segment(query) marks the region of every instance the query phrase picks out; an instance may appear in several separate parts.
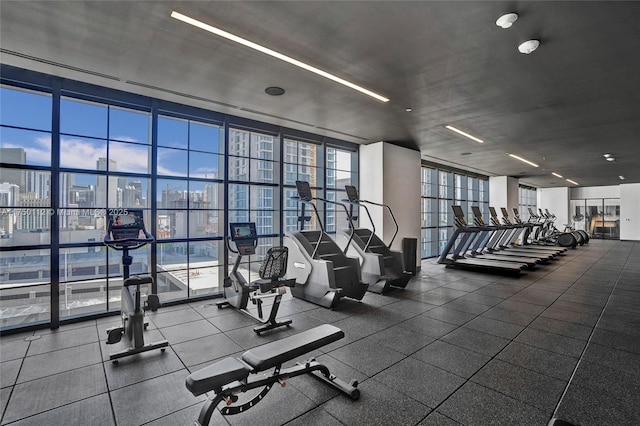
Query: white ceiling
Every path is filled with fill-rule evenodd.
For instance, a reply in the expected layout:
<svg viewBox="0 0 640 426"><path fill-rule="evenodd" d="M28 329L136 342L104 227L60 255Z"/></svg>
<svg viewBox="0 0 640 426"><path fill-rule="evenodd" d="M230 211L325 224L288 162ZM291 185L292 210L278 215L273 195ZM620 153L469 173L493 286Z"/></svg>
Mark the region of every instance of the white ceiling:
<svg viewBox="0 0 640 426"><path fill-rule="evenodd" d="M5 1L0 1L0 61L6 64L245 117L358 143L386 141L420 150L422 158L491 176L510 175L536 187L567 186L566 182L550 175L554 171L585 186L620 184L619 175L626 175L625 183L640 182L640 2L457 2L360 1L356 2L130 1ZM308 63L392 99L386 104L300 69L178 21L168 15L175 10ZM505 30L494 25L497 18L508 11L521 15L512 28ZM530 55L519 54L516 45L530 38L540 39L541 47ZM444 129L448 123L487 141L481 145ZM287 92L278 98L265 95L265 87L282 86ZM510 152L540 164L537 169L506 156ZM608 164L602 156L610 151L618 160Z"/></svg>

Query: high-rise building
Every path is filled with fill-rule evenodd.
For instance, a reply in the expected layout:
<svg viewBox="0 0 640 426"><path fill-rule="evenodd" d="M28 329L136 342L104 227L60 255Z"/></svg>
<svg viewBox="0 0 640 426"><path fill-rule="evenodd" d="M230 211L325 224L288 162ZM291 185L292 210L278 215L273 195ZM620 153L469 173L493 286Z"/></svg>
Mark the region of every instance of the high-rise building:
<svg viewBox="0 0 640 426"><path fill-rule="evenodd" d="M0 162L13 164L24 165L26 164L26 151L22 148L0 148ZM0 183L6 183L18 185L22 189L25 184L25 171L20 169L2 168L0 170Z"/></svg>
<svg viewBox="0 0 640 426"><path fill-rule="evenodd" d="M108 207L112 208L121 206L118 202L118 177L110 176L97 176L96 195L96 207L100 208L103 207ZM102 157L97 160L96 165L97 170L117 171L117 161Z"/></svg>
<svg viewBox="0 0 640 426"><path fill-rule="evenodd" d="M13 234L16 220L15 213L15 209L19 204L19 199L20 189L17 184L7 183L0 183L0 236L5 237L9 236Z"/></svg>

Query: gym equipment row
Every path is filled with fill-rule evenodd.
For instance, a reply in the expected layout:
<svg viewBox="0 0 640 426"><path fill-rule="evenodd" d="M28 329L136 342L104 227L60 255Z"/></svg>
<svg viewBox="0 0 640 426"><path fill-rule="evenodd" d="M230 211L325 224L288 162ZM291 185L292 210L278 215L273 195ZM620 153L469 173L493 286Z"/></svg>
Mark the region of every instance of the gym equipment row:
<svg viewBox="0 0 640 426"><path fill-rule="evenodd" d="M515 223L511 222L507 209L502 207L502 223L498 218L494 208L490 206L491 225L487 225L484 221L480 209L476 206L472 206L472 211L474 215L474 226L466 224L465 214L460 206L452 206L454 214L456 229L449 240L438 260L439 263L452 267L519 275L523 269L534 269L537 265L547 263L557 256L564 254L567 248L551 247L549 241L538 241L534 242L530 239L535 223L522 223L516 209L514 209Z"/></svg>

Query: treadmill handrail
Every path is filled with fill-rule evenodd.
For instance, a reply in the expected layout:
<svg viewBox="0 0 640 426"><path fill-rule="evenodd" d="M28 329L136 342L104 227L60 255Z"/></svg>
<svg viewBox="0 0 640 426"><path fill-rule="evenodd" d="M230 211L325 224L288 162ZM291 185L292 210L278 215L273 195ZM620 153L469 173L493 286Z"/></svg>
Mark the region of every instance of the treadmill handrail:
<svg viewBox="0 0 640 426"><path fill-rule="evenodd" d="M387 245L390 249L399 231L399 227L396 219L389 205L374 202L366 200L359 200L360 203L366 203L379 206L385 207L389 213L394 223L396 229L390 241Z"/></svg>
<svg viewBox="0 0 640 426"><path fill-rule="evenodd" d="M103 242L107 246L119 251L123 251L125 247L129 250L137 249L155 241L155 238L148 232L144 229L141 229L145 236L145 238L136 237L119 239L118 240L112 239L110 233L108 232L104 235Z"/></svg>

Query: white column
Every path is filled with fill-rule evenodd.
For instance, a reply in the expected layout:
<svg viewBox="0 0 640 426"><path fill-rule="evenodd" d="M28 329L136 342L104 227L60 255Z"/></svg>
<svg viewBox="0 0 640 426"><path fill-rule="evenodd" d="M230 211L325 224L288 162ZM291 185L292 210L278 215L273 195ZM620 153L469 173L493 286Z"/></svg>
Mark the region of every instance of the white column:
<svg viewBox="0 0 640 426"><path fill-rule="evenodd" d="M640 183L636 183L632 184L620 184L620 240L640 240Z"/></svg>

